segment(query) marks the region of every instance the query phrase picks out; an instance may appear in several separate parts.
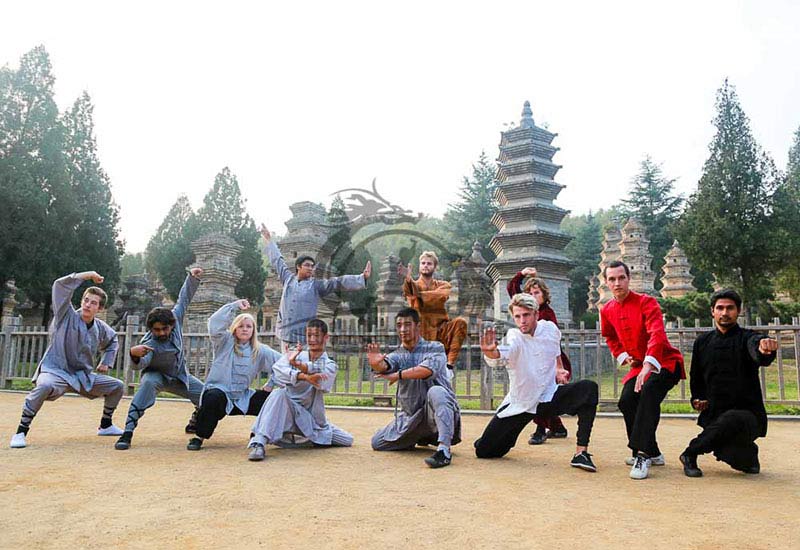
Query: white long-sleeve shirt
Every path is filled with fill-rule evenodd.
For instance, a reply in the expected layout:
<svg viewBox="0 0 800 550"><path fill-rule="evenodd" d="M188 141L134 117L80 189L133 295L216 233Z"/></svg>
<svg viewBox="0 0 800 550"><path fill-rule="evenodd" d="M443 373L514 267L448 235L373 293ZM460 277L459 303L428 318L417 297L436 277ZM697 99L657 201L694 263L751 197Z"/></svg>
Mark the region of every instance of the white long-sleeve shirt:
<svg viewBox="0 0 800 550"><path fill-rule="evenodd" d="M557 359L561 352L560 344L561 334L557 326L552 322L540 320L533 335L524 334L517 328L509 330L506 336L506 344L498 346L501 357L495 360L484 356L487 364L493 367L506 366L509 378L509 390L498 410L497 417L506 417L524 413L536 413L538 403L551 401L557 388L556 377Z"/></svg>

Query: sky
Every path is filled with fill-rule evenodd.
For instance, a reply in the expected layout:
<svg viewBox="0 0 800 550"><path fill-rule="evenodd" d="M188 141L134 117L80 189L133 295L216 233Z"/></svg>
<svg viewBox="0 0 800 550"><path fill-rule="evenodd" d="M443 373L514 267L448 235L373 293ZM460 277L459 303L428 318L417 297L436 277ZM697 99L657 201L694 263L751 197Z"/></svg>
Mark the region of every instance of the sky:
<svg viewBox="0 0 800 550"><path fill-rule="evenodd" d="M650 155L676 183L676 191L688 195L696 188L713 134L714 98L725 77L735 86L757 141L783 169L795 131L800 127L800 1L526 2L315 2L34 2L4 2L0 63L16 69L20 56L41 43L49 51L56 80L56 100L63 111L86 89L92 98L99 154L121 212L121 232L128 252L141 252L179 194L186 194L196 209L221 168L228 166L237 176L251 217L282 235L292 203L308 200L328 205L337 189L369 186L375 177L382 196L408 210L442 216L482 151L496 160L501 132L519 119L525 99L531 102L535 122L557 133L555 162L563 166L555 180L566 186L555 203L577 214L608 207L623 198L643 156Z"/></svg>

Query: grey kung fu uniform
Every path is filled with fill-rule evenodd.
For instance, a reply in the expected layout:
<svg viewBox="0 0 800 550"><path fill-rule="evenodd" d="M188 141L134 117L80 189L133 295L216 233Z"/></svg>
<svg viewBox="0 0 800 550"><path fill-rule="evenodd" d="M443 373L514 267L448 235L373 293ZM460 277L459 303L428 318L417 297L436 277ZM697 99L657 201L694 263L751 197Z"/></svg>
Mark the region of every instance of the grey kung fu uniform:
<svg viewBox="0 0 800 550"><path fill-rule="evenodd" d="M139 343L154 349L132 363L131 367L136 370L143 370L138 389L131 402L124 431L133 431L146 410L154 405L158 392L166 391L188 399L197 406L203 389L203 383L188 373L183 345L182 324L185 313L200 283L198 278L188 275L182 287L176 304L172 311L176 321L168 339L164 342L157 339L148 331Z"/></svg>
<svg viewBox="0 0 800 550"><path fill-rule="evenodd" d="M319 300L332 292L340 290L360 290L366 288L366 282L363 275L347 275L326 279L317 279L313 277L300 281L295 274L286 264L276 244L270 240L266 246L265 251L283 286L276 329L279 338L284 342L306 344L305 330L307 322L316 317Z"/></svg>
<svg viewBox="0 0 800 550"><path fill-rule="evenodd" d="M23 406L23 425L28 425L46 400L55 400L70 389L88 398L105 397L104 416L110 417L123 395L124 383L115 378L93 372L97 353L102 352L101 364L113 367L118 347L116 332L104 322L96 318L89 326L84 322L79 311L73 308L71 302L72 293L85 281L74 273L55 280L52 290L52 304L54 315L50 328L50 343L33 377L36 386L28 395Z"/></svg>
<svg viewBox="0 0 800 550"><path fill-rule="evenodd" d="M250 387L253 381L262 373L268 373L272 382L272 368L274 363L281 358L281 354L263 344L259 344L258 353L254 360L250 342L235 347L235 336L228 330L239 311L237 301L224 306L212 315L208 322L208 331L213 345L214 357L202 394L197 421L197 436L204 438L210 438L219 420L226 415L257 415L270 392L263 390L255 390Z"/></svg>
<svg viewBox="0 0 800 550"><path fill-rule="evenodd" d="M400 346L384 358L389 369L382 374L389 374L421 365L431 371L431 375L424 379L401 379L397 382L396 407L394 421L376 432L372 439L372 449L380 451L385 451L409 449L418 444L423 445L440 443L448 445L460 443L460 411L455 394L448 377L444 347L441 343L420 338L413 350L408 350Z"/></svg>
<svg viewBox="0 0 800 550"><path fill-rule="evenodd" d="M251 443L282 445L288 436L299 435L305 437L313 444L323 446L351 446L353 441L352 435L327 421L323 399L324 393L330 392L334 386L337 369L337 364L324 353L314 361L310 361L308 351L302 351L296 360L309 366L308 374L322 373L327 376L318 389L306 381L298 381L297 377L300 371L289 364L288 357L284 356L273 365L273 375L277 385L284 386L273 390L261 410L252 428L253 436Z"/></svg>

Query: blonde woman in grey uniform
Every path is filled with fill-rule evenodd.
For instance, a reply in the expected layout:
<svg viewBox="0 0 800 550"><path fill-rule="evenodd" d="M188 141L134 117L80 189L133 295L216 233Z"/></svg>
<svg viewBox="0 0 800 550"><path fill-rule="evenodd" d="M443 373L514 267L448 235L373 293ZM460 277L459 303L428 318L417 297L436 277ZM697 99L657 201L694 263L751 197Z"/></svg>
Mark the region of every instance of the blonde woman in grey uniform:
<svg viewBox="0 0 800 550"><path fill-rule="evenodd" d="M251 308L248 300L238 300L224 306L212 315L208 322L208 331L213 345L214 355L210 371L206 379L197 416L196 436L189 441L186 449L196 451L202 448L203 440L211 437L219 421L227 415L257 415L270 394L272 369L274 363L281 358L281 354L258 341L255 318L250 314L239 312ZM271 379L259 390L251 389L251 383L262 373L268 373Z"/></svg>
<svg viewBox="0 0 800 550"><path fill-rule="evenodd" d="M309 351L301 351L301 345L273 365L273 373L276 383L283 386L274 390L262 408L252 428L253 434L250 444L249 460L258 461L265 459L265 447L267 443L281 445L285 443L287 435L299 435L308 439L314 446L351 446L353 442L352 435L330 423L326 419L323 394L332 391L337 369L336 363L328 357L325 348L328 338L328 330L326 322L313 318L306 326L306 338Z"/></svg>

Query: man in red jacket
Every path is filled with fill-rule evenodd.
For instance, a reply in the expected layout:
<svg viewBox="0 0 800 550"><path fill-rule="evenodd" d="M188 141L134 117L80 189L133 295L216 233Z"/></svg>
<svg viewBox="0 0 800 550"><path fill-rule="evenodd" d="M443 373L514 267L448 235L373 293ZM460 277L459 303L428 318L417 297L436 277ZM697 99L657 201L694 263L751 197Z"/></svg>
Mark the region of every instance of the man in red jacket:
<svg viewBox="0 0 800 550"><path fill-rule="evenodd" d="M646 479L652 464L663 465L664 459L656 441L656 430L660 417L660 405L667 394L685 375L682 354L669 343L665 332L661 310L655 298L630 291L630 271L627 265L619 261L613 261L603 270L607 285L615 297L601 309L601 331L613 356L619 365L626 365L631 368L622 380L623 386L618 405L625 421L629 447L633 453L633 458L625 462L633 466L629 476L634 479Z"/></svg>

